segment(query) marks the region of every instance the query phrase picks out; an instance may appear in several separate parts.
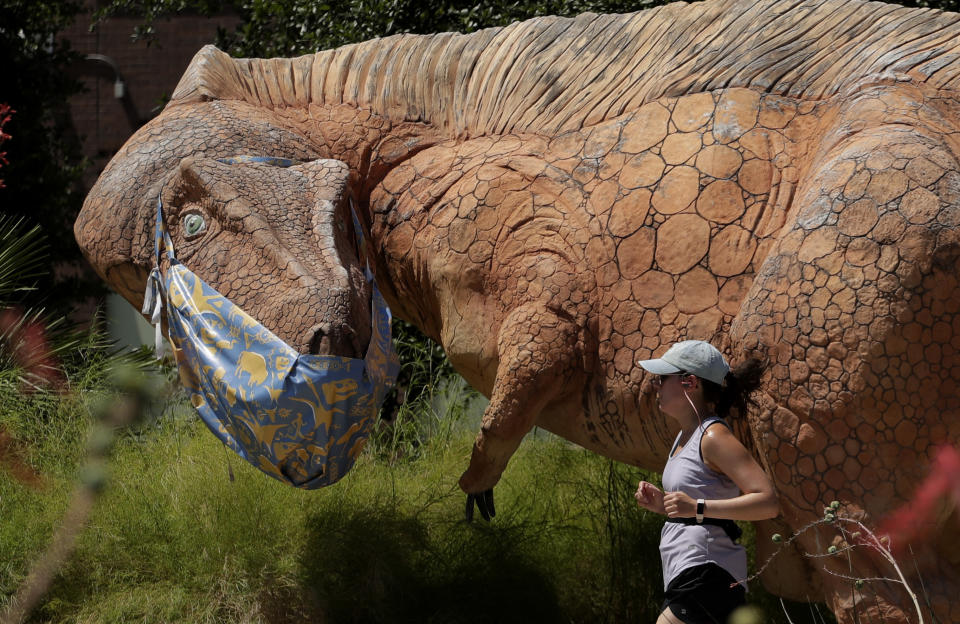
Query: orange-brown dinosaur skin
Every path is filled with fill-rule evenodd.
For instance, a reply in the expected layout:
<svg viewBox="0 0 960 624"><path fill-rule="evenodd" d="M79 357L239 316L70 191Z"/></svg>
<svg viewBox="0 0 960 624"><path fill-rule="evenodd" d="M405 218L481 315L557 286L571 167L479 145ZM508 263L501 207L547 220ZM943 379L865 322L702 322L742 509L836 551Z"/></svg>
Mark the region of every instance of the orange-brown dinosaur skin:
<svg viewBox="0 0 960 624"><path fill-rule="evenodd" d="M735 363L753 355L768 361L757 408L735 423L735 431L773 478L780 495L782 518L758 524L758 561L774 552L770 534L796 532L821 516L826 503L841 501L840 513L871 525L910 497L936 446L960 437L960 290L960 99L956 91L924 82L919 75L877 75L815 98L734 86L646 98L620 112L558 125L489 123L483 132L449 131L460 123L449 109L446 127L404 107L403 93L383 96L393 105L377 112L347 99L282 105L283 71L265 69L254 88L273 104L257 107L247 95L217 98L188 88L123 148L92 190L75 229L92 265L133 304L139 305L152 256L154 200L162 185L170 229L184 263L300 350L356 354L369 335L369 297L362 278L363 253L353 247L347 197L353 198L371 243L365 252L392 310L441 343L458 371L490 400L461 488L474 493L494 487L525 433L537 424L604 456L659 471L675 432L655 406L653 390L635 361L659 355L677 339L712 340ZM882 617L889 622L914 621L907 597L894 583L870 582L858 590L847 577L893 576L893 571L870 549L855 548L848 557L815 557L839 539L835 526L806 530L762 574L766 586L784 597L827 601L842 623ZM946 537L957 516L942 513L933 543L914 547L926 594L941 621L960 621L957 542ZM281 170L262 165L222 165L214 159L241 154L279 156L316 164ZM178 227L183 212L204 213L212 228L188 241ZM332 198L320 219L316 198ZM323 82L347 91L350 79Z"/></svg>

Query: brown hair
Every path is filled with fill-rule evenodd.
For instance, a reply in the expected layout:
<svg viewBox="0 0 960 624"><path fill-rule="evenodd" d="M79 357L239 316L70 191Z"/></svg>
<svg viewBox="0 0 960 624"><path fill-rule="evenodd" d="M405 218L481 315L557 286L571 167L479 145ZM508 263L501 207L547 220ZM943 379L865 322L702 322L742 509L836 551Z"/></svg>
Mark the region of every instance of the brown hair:
<svg viewBox="0 0 960 624"><path fill-rule="evenodd" d="M723 386L702 378L705 400L714 404L716 412L719 416L744 416L749 404L756 404L751 395L759 387L762 374L765 368L765 363L757 358L750 358L727 373Z"/></svg>

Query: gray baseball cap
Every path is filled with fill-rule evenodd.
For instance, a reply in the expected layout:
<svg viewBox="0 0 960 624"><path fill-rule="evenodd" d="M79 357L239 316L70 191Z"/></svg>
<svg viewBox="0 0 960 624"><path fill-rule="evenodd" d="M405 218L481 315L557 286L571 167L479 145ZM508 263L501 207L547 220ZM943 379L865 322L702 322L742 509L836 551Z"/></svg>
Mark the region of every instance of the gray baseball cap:
<svg viewBox="0 0 960 624"><path fill-rule="evenodd" d="M638 361L639 365L649 372L660 375L675 374L682 371L713 382L722 385L730 367L721 353L709 343L701 340L688 340L675 343L660 358Z"/></svg>

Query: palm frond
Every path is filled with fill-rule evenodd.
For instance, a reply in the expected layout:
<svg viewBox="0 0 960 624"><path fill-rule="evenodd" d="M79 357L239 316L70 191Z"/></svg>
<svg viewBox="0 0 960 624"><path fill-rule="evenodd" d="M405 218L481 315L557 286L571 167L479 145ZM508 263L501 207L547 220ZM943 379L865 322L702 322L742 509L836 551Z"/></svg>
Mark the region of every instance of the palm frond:
<svg viewBox="0 0 960 624"><path fill-rule="evenodd" d="M44 264L47 254L43 236L39 226L29 227L22 218L16 218L3 214L0 218L0 308L4 308L18 303L24 293L35 290L34 281L45 273L46 268Z"/></svg>

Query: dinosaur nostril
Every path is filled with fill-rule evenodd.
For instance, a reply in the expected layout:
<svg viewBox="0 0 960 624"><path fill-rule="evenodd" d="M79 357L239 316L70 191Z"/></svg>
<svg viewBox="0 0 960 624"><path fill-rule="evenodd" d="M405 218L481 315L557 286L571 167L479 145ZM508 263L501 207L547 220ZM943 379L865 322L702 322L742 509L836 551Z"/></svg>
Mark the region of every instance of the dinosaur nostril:
<svg viewBox="0 0 960 624"><path fill-rule="evenodd" d="M330 354L330 343L329 336L321 329L315 329L309 343L308 350L310 354L319 355L323 355Z"/></svg>
<svg viewBox="0 0 960 624"><path fill-rule="evenodd" d="M312 328L312 335L308 343L308 353L316 355L334 355L344 357L355 358L359 357L356 340L351 338L353 332L344 327L331 328L327 325L320 325Z"/></svg>

